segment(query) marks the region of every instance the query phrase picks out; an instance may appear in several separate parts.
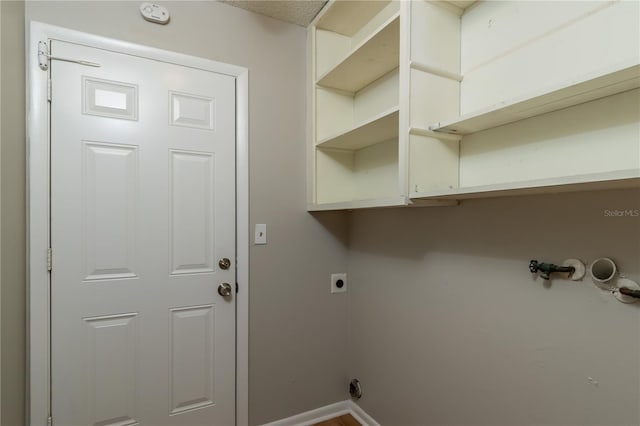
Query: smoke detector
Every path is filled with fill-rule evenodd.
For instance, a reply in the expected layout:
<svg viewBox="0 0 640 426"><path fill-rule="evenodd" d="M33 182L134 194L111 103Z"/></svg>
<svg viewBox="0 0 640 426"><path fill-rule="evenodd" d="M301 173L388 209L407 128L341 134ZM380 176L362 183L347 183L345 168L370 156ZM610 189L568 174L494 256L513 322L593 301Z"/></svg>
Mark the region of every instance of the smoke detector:
<svg viewBox="0 0 640 426"><path fill-rule="evenodd" d="M142 3L140 6L140 12L144 19L150 22L166 25L170 19L170 15L168 11L165 7L156 4L150 3Z"/></svg>

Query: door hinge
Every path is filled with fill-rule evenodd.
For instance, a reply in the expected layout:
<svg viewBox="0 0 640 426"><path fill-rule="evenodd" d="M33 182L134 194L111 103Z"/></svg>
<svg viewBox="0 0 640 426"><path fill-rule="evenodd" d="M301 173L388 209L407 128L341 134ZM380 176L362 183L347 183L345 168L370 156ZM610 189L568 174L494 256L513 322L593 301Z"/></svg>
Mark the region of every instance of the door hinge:
<svg viewBox="0 0 640 426"><path fill-rule="evenodd" d="M237 282L235 283L236 285L235 291L237 295L238 291L239 293L239 286Z"/></svg>
<svg viewBox="0 0 640 426"><path fill-rule="evenodd" d="M49 416L47 420L47 426L53 426L53 420L51 416Z"/></svg>
<svg viewBox="0 0 640 426"><path fill-rule="evenodd" d="M52 99L52 83L51 79L48 79L47 84L47 99L50 103Z"/></svg>
<svg viewBox="0 0 640 426"><path fill-rule="evenodd" d="M49 67L49 53L48 44L43 41L38 41L38 60L39 66L43 71L47 71Z"/></svg>
<svg viewBox="0 0 640 426"><path fill-rule="evenodd" d="M48 271L52 271L52 249L50 246L47 251L47 269Z"/></svg>

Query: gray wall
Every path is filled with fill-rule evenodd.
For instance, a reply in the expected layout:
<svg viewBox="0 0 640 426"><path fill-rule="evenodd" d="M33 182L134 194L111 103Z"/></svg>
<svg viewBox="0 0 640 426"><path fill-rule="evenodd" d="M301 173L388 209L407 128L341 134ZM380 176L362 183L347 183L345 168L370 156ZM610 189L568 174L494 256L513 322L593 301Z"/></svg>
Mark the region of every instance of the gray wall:
<svg viewBox="0 0 640 426"><path fill-rule="evenodd" d="M0 273L1 283L1 326L2 414L0 424L10 426L23 425L25 361L25 240L25 113L24 30L24 3L15 1L1 1L0 6L2 8L0 29L2 42L0 63L2 67L0 84L2 93L0 146L1 168L1 191L0 209L2 238L0 248L2 267Z"/></svg>
<svg viewBox="0 0 640 426"><path fill-rule="evenodd" d="M330 272L343 272L346 268L347 217L343 214L310 215L305 210L305 74L306 29L215 2L162 2L172 13L171 23L165 27L148 23L139 16L138 2L27 2L26 20L33 20L248 67L250 71L250 222L268 224L268 245L250 247L251 298L250 303L250 423L260 424L345 399L346 367L343 359L346 349L346 297L331 297L328 290ZM25 305L24 252L24 121L23 108L24 90L20 33L25 18L17 7L2 1L2 41L10 27L20 27L11 41L18 56L17 62L8 61L3 44L2 78L11 82L11 93L7 93L3 84L2 191L3 266L14 261L13 268L2 270L3 426L21 425L24 364ZM13 18L5 9L16 9ZM5 138L5 130L16 135ZM10 76L14 68L18 75Z"/></svg>
<svg viewBox="0 0 640 426"><path fill-rule="evenodd" d="M350 214L349 293L332 297L328 291L328 273L346 270L347 221L343 214L308 215L305 211L305 102L305 30L214 2L166 3L174 17L166 28L141 21L135 2L28 3L27 18L244 66L250 68L250 97L251 221L269 224L269 245L251 247L250 356L250 420L255 425L344 399L345 379L358 376L365 388L361 405L382 424L398 426L421 425L616 425L640 423L638 408L640 377L639 307L623 305L596 289L588 279L580 284L557 279L549 286L532 279L526 268L529 258L558 262L571 256L588 260L611 255L631 278L640 280L640 218L604 216L604 209L640 209L640 192L624 191L470 201L448 208L361 211ZM23 425L25 313L24 240L24 79L22 39L24 13L20 3L2 1L2 152L2 426Z"/></svg>
<svg viewBox="0 0 640 426"><path fill-rule="evenodd" d="M548 285L528 272L529 259L559 263L568 257L590 261L603 256L612 257L626 276L640 283L640 217L608 217L604 210L640 210L640 191L628 190L468 201L457 207L353 212L351 220L349 270L349 329L350 374L362 381L364 395L359 404L381 424L399 426L430 425L640 425L638 402L640 398L640 305L624 305L596 287L589 277L579 283L556 278Z"/></svg>

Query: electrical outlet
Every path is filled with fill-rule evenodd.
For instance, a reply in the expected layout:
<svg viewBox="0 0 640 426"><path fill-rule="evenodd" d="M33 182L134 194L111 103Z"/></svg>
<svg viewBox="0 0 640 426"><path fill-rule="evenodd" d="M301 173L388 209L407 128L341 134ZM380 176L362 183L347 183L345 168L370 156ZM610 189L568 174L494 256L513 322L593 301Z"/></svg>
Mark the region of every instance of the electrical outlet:
<svg viewBox="0 0 640 426"><path fill-rule="evenodd" d="M335 274L331 274L331 293L339 293L347 291L347 273L337 273Z"/></svg>

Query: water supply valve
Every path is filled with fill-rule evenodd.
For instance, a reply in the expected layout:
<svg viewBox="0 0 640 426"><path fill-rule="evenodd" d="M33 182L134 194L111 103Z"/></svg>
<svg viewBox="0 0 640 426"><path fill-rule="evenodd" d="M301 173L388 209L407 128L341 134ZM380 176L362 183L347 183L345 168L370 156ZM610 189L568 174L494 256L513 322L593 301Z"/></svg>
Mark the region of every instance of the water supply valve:
<svg viewBox="0 0 640 426"><path fill-rule="evenodd" d="M529 270L533 273L540 272L540 275L543 279L548 280L550 279L550 274L558 272L565 272L569 274L569 278L575 271L575 266L560 266L550 263L540 263L536 260L531 260L529 266Z"/></svg>

